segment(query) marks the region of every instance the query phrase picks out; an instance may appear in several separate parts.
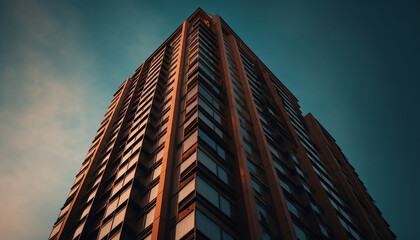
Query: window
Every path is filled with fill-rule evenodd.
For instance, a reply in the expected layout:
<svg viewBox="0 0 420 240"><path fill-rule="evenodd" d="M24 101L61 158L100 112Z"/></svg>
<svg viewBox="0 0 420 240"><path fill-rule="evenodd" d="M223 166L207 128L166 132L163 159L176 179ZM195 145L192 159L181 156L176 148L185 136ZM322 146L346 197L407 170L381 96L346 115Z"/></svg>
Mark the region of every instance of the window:
<svg viewBox="0 0 420 240"><path fill-rule="evenodd" d="M279 180L280 184L284 190L285 190L291 194L292 194L292 192L290 186L286 183L280 179Z"/></svg>
<svg viewBox="0 0 420 240"><path fill-rule="evenodd" d="M155 185L150 191L149 198L149 202L150 202L156 198L157 196L159 185L159 183Z"/></svg>
<svg viewBox="0 0 420 240"><path fill-rule="evenodd" d="M299 160L296 156L292 154L293 155L291 155L294 162L298 164L299 164Z"/></svg>
<svg viewBox="0 0 420 240"><path fill-rule="evenodd" d="M154 207L146 214L145 219L144 229L145 228L146 228L153 223L155 212L155 207Z"/></svg>
<svg viewBox="0 0 420 240"><path fill-rule="evenodd" d="M194 179L187 184L179 191L178 196L178 203L180 202L187 196L192 192L195 190L195 179Z"/></svg>
<svg viewBox="0 0 420 240"><path fill-rule="evenodd" d="M269 144L268 146L270 150L270 151L273 155L279 159L280 159L280 156L278 152L274 147Z"/></svg>
<svg viewBox="0 0 420 240"><path fill-rule="evenodd" d="M54 227L50 235L50 238L57 234L61 228L63 221L62 221Z"/></svg>
<svg viewBox="0 0 420 240"><path fill-rule="evenodd" d="M201 109L202 109L211 116L214 120L220 124L221 124L221 118L219 114L214 110L204 101L199 98L198 101L198 103Z"/></svg>
<svg viewBox="0 0 420 240"><path fill-rule="evenodd" d="M286 204L290 212L296 216L297 217L299 217L299 213L296 207L291 203L287 200L286 199Z"/></svg>
<svg viewBox="0 0 420 240"><path fill-rule="evenodd" d="M249 141L249 136L247 132L244 128L241 127L241 130L243 138L244 138Z"/></svg>
<svg viewBox="0 0 420 240"><path fill-rule="evenodd" d="M190 231L194 228L194 215L195 217L194 211L192 212L181 220L181 221L177 223L175 232L175 239L177 240L181 238Z"/></svg>
<svg viewBox="0 0 420 240"><path fill-rule="evenodd" d="M152 179L153 180L160 176L161 172L161 165L162 167L161 163L159 166L155 168L153 172Z"/></svg>
<svg viewBox="0 0 420 240"><path fill-rule="evenodd" d="M60 218L62 216L66 213L67 213L68 210L71 204L69 202L66 206L66 207L63 208L60 213L58 217Z"/></svg>
<svg viewBox="0 0 420 240"><path fill-rule="evenodd" d="M123 222L125 216L126 210L127 209L125 206L125 208L121 210L115 215L113 223L112 228L114 228L120 224L122 222Z"/></svg>
<svg viewBox="0 0 420 240"><path fill-rule="evenodd" d="M262 240L271 240L271 238L270 234L267 233L265 229L261 226L262 236Z"/></svg>
<svg viewBox="0 0 420 240"><path fill-rule="evenodd" d="M180 168L180 172L181 174L190 166L197 160L197 157L196 152L191 155L185 160L181 163Z"/></svg>
<svg viewBox="0 0 420 240"><path fill-rule="evenodd" d="M299 167L296 167L296 170L299 175L303 178L305 178L305 175Z"/></svg>
<svg viewBox="0 0 420 240"><path fill-rule="evenodd" d="M312 203L310 203L313 210L319 214L320 214L320 210L319 209L315 204L311 202Z"/></svg>
<svg viewBox="0 0 420 240"><path fill-rule="evenodd" d="M230 202L225 198L203 180L201 178L197 177L196 179L197 183L197 192L204 197L228 216L230 216L231 215L230 210Z"/></svg>
<svg viewBox="0 0 420 240"><path fill-rule="evenodd" d="M191 146L197 142L198 131L195 132L189 136L186 140L184 140L183 146L183 150L185 153L187 149L188 150Z"/></svg>
<svg viewBox="0 0 420 240"><path fill-rule="evenodd" d="M274 163L275 168L280 172L284 174L286 174L286 172L284 168L276 161L273 161Z"/></svg>
<svg viewBox="0 0 420 240"><path fill-rule="evenodd" d="M209 127L221 138L223 138L223 134L220 128L211 120L204 114L203 114L200 110L198 115L200 120L201 120Z"/></svg>
<svg viewBox="0 0 420 240"><path fill-rule="evenodd" d="M262 206L257 203L256 206L256 208L258 216L259 221L265 222L267 223L268 221L267 214L265 210Z"/></svg>
<svg viewBox="0 0 420 240"><path fill-rule="evenodd" d="M196 225L197 229L207 237L210 239L215 240L220 240L221 238L221 233L220 235L221 230L220 227L205 215L198 210L196 212Z"/></svg>
<svg viewBox="0 0 420 240"><path fill-rule="evenodd" d="M197 191L215 206L219 207L219 196L218 192L211 187L205 182L201 179L202 178L197 177Z"/></svg>
<svg viewBox="0 0 420 240"><path fill-rule="evenodd" d="M198 154L198 161L200 162L209 169L216 175L224 182L227 184L228 183L227 174L225 170L220 166L210 157L205 153L198 148L197 152Z"/></svg>
<svg viewBox="0 0 420 240"><path fill-rule="evenodd" d="M135 170L134 168L128 173L127 174L124 181L124 185L126 184L134 178L136 168Z"/></svg>
<svg viewBox="0 0 420 240"><path fill-rule="evenodd" d="M252 186L255 192L259 193L260 195L261 193L261 188L259 184L252 179L251 182L252 180Z"/></svg>
<svg viewBox="0 0 420 240"><path fill-rule="evenodd" d="M302 230L302 229L297 226L294 223L293 225L296 235L297 239L300 240L305 240L307 239L305 234Z"/></svg>
<svg viewBox="0 0 420 240"><path fill-rule="evenodd" d="M199 94L211 104L215 109L220 110L220 105L218 103L211 95L206 89L201 86L199 86L199 91L198 89Z"/></svg>
<svg viewBox="0 0 420 240"><path fill-rule="evenodd" d="M77 228L74 233L73 238L74 239L80 235L81 234L85 224L85 222L82 222Z"/></svg>
<svg viewBox="0 0 420 240"><path fill-rule="evenodd" d="M250 155L252 155L252 149L247 142L244 141L244 147L246 152Z"/></svg>
<svg viewBox="0 0 420 240"><path fill-rule="evenodd" d="M101 239L108 235L109 231L111 230L112 220L111 218L108 222L103 225L102 226L101 230L100 230L98 239Z"/></svg>
<svg viewBox="0 0 420 240"><path fill-rule="evenodd" d="M207 144L214 149L221 158L225 160L225 151L211 138L205 133L203 131L199 131L199 137Z"/></svg>
<svg viewBox="0 0 420 240"><path fill-rule="evenodd" d="M257 174L257 169L255 165L255 164L248 160L248 166L250 170L250 172L254 173L252 174Z"/></svg>
<svg viewBox="0 0 420 240"><path fill-rule="evenodd" d="M225 213L228 216L230 216L230 204L228 200L222 196L220 196L220 208L224 214Z"/></svg>
<svg viewBox="0 0 420 240"><path fill-rule="evenodd" d="M329 237L328 231L327 230L324 226L320 224L319 226L321 230L321 232L324 236Z"/></svg>
<svg viewBox="0 0 420 240"><path fill-rule="evenodd" d="M117 206L118 200L118 198L114 199L111 203L108 204L104 217L105 218L115 210Z"/></svg>
<svg viewBox="0 0 420 240"><path fill-rule="evenodd" d="M163 147L156 155L155 160L154 158L154 162L155 162L159 161L162 157L163 158L164 151Z"/></svg>
<svg viewBox="0 0 420 240"><path fill-rule="evenodd" d="M83 219L89 212L91 208L92 204L91 204L87 206L82 213L80 219Z"/></svg>

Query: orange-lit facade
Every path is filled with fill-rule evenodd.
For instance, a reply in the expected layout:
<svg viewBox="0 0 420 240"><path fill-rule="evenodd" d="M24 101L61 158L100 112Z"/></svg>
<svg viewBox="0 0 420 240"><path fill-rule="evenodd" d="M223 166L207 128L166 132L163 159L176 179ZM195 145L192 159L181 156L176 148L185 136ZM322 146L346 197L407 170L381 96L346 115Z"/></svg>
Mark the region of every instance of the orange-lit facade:
<svg viewBox="0 0 420 240"><path fill-rule="evenodd" d="M218 15L212 16L198 8L136 71L134 75L123 82L116 92L54 226L49 239L223 239L396 239L353 169L333 139L311 114L302 117L297 100Z"/></svg>

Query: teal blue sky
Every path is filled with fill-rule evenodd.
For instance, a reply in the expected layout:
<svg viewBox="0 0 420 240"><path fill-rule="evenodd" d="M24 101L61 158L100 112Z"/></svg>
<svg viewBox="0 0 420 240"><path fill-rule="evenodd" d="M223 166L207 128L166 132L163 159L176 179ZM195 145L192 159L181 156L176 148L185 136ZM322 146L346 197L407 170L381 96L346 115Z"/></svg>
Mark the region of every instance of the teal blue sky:
<svg viewBox="0 0 420 240"><path fill-rule="evenodd" d="M64 201L115 90L125 78L131 76L135 69L199 6L212 15L219 14L272 71L298 98L304 114L311 112L334 137L354 167L399 239L413 239L418 237L419 195L418 191L420 163L417 150L420 146L418 91L420 76L419 72L420 8L413 2L395 1L215 1L50 1L0 1L0 190L1 203L0 231L3 239L46 239Z"/></svg>

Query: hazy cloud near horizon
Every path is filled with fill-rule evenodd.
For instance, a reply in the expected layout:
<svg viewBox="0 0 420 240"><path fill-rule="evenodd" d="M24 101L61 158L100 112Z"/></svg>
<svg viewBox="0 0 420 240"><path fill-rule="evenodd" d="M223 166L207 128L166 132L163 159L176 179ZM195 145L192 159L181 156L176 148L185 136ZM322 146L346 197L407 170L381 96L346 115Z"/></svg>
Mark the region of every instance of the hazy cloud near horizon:
<svg viewBox="0 0 420 240"><path fill-rule="evenodd" d="M0 196L2 197L0 225L3 239L39 239L47 237L45 233L51 231L53 222L49 212L44 208L54 208L57 215L66 194L70 187L75 174L88 147L89 138L94 134L85 119L92 111L86 103L91 91L88 68L93 64L88 54L80 49L77 42L77 22L63 23L55 21L48 9L34 3L21 1L9 9L19 35L11 50L14 62L1 66L1 89L2 101L0 111L0 158L2 162L0 173ZM64 190L62 186L69 186Z"/></svg>
<svg viewBox="0 0 420 240"><path fill-rule="evenodd" d="M132 72L158 44L164 36L160 36L161 17L145 10L140 11L127 2L122 8L109 8L95 13L106 14L118 19L127 19L123 24L111 21L107 24L99 24L94 12L89 12L90 25L86 25L86 12L67 3L57 3L47 4L41 1L32 1L22 0L7 4L0 2L0 8L7 9L2 16L7 21L1 21L0 33L4 32L6 44L0 44L0 71L0 158L1 162L0 175L0 196L2 197L0 227L3 239L43 239L47 238L92 140L114 91L128 76L124 71ZM94 31L102 31L98 38Z"/></svg>

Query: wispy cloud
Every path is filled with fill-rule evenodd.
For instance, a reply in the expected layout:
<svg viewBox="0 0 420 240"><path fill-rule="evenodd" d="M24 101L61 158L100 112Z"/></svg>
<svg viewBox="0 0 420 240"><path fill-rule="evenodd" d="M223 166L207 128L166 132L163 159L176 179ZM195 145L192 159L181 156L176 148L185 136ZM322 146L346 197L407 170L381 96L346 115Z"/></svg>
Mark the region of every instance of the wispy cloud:
<svg viewBox="0 0 420 240"><path fill-rule="evenodd" d="M19 32L12 50L16 55L16 61L1 67L1 93L3 101L0 110L1 123L0 128L0 195L2 199L0 225L3 239L45 239L51 230L54 219L58 214L60 205L65 199L66 194L88 147L89 139L94 133L92 126L96 127L97 118L87 122L85 117L95 115L98 111L89 108L92 80L88 70L94 63L86 52L81 49L76 40L78 34L76 22L57 22L51 12L42 6L34 3L21 1L10 9Z"/></svg>

